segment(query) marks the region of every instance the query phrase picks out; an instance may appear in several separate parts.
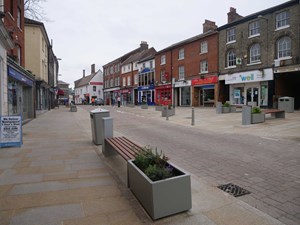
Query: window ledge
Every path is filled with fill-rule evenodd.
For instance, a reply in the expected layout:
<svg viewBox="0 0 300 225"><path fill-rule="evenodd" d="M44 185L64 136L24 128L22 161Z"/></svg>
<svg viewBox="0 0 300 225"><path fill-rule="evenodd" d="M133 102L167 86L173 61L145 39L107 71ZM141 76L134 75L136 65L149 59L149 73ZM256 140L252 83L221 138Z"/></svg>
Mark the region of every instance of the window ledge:
<svg viewBox="0 0 300 225"><path fill-rule="evenodd" d="M230 66L228 67L223 68L225 69L232 69L237 67L235 66Z"/></svg>
<svg viewBox="0 0 300 225"><path fill-rule="evenodd" d="M200 75L207 74L208 74L208 71L204 71L206 72L199 72Z"/></svg>
<svg viewBox="0 0 300 225"><path fill-rule="evenodd" d="M277 31L288 28L291 26L289 25L284 25L286 26L279 27L274 30Z"/></svg>
<svg viewBox="0 0 300 225"><path fill-rule="evenodd" d="M236 43L236 40L228 42L225 44L227 45L231 44Z"/></svg>
<svg viewBox="0 0 300 225"><path fill-rule="evenodd" d="M183 60L185 59L183 58L178 58L178 61Z"/></svg>
<svg viewBox="0 0 300 225"><path fill-rule="evenodd" d="M256 34L248 37L250 40L250 38L259 37L260 35L261 34Z"/></svg>
<svg viewBox="0 0 300 225"><path fill-rule="evenodd" d="M283 57L277 59L279 60L288 60L293 58L290 56L286 56L288 57Z"/></svg>
<svg viewBox="0 0 300 225"><path fill-rule="evenodd" d="M208 51L204 52L200 52L199 55L202 55L208 53Z"/></svg>
<svg viewBox="0 0 300 225"><path fill-rule="evenodd" d="M256 62L255 62L247 64L247 66L250 66L262 64L262 62L260 61Z"/></svg>

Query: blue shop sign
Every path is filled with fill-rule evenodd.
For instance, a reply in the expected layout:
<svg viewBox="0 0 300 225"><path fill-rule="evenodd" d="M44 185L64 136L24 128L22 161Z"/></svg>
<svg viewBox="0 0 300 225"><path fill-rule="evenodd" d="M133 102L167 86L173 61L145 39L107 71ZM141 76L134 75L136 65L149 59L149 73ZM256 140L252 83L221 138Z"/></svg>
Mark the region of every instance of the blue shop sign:
<svg viewBox="0 0 300 225"><path fill-rule="evenodd" d="M9 76L14 78L15 79L24 83L30 86L33 86L33 81L29 79L25 76L19 72L9 66L8 67L8 74Z"/></svg>
<svg viewBox="0 0 300 225"><path fill-rule="evenodd" d="M151 85L147 86L139 86L138 89L139 91L148 90L153 90L154 89L154 85Z"/></svg>

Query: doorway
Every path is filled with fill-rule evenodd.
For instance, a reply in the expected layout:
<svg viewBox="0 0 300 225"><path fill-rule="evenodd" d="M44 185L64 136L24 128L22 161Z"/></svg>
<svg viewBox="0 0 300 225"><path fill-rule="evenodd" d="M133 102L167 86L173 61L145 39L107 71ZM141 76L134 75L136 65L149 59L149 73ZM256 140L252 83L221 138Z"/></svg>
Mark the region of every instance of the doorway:
<svg viewBox="0 0 300 225"><path fill-rule="evenodd" d="M247 96L246 100L247 100L246 104L249 105L253 106L254 107L259 105L259 88L257 87L248 87L247 90Z"/></svg>

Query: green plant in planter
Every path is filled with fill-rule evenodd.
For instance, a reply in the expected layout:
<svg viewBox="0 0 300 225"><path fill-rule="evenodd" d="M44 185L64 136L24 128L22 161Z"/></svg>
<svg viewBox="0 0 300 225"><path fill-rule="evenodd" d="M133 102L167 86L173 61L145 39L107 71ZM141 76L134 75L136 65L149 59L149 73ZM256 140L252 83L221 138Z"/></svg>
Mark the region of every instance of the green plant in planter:
<svg viewBox="0 0 300 225"><path fill-rule="evenodd" d="M138 154L133 162L137 167L141 170L153 181L161 180L164 179L178 175L176 170L166 162L169 160L164 154L160 153L159 154L156 147L155 152L149 147L145 147L145 151Z"/></svg>
<svg viewBox="0 0 300 225"><path fill-rule="evenodd" d="M226 102L223 104L223 107L230 107L230 103Z"/></svg>
<svg viewBox="0 0 300 225"><path fill-rule="evenodd" d="M252 114L257 114L262 112L260 108L258 107L253 107L252 110Z"/></svg>

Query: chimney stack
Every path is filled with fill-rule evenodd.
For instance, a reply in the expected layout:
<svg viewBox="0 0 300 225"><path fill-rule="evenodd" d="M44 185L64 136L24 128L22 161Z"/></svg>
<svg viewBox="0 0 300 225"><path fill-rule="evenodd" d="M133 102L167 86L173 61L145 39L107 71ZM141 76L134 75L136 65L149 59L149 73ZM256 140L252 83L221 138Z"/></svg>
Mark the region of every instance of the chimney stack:
<svg viewBox="0 0 300 225"><path fill-rule="evenodd" d="M83 77L85 77L85 70L83 68Z"/></svg>
<svg viewBox="0 0 300 225"><path fill-rule="evenodd" d="M236 9L232 7L230 7L230 12L227 13L228 19L228 23L231 23L243 17L237 13L236 14Z"/></svg>
<svg viewBox="0 0 300 225"><path fill-rule="evenodd" d="M141 50L147 50L148 49L148 45L146 41L141 41L141 42L140 46Z"/></svg>
<svg viewBox="0 0 300 225"><path fill-rule="evenodd" d="M95 64L92 64L91 67L91 74L94 74L95 72Z"/></svg>
<svg viewBox="0 0 300 225"><path fill-rule="evenodd" d="M206 20L205 21L203 24L203 33L205 33L209 31L212 31L217 29L217 27L214 21Z"/></svg>

